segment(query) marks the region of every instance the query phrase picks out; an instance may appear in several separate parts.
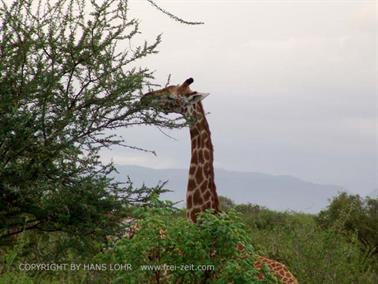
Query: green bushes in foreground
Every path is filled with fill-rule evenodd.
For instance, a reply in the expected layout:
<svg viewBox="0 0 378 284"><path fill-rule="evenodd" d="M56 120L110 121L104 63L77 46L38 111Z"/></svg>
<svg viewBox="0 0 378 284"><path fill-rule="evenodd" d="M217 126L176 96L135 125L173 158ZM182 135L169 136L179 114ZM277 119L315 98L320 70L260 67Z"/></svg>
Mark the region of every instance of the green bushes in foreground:
<svg viewBox="0 0 378 284"><path fill-rule="evenodd" d="M342 206L336 208L333 203L341 197L337 197L321 215L328 216L327 226L319 222L319 216L289 212L274 212L258 206L249 204L236 205L230 200L226 204L225 213L218 215L207 213L202 216L198 224L193 224L184 217L182 210L175 210L159 201L150 208L139 208L132 212L138 220L139 230L131 239L125 238L115 242L95 240L91 239L86 243L80 238L61 233L48 233L26 232L18 240L15 246L0 247L0 283L236 283L256 283L257 273L253 266L256 255L264 255L285 263L301 283L346 283L378 283L378 259L374 249L370 249L360 240L359 222L356 218L353 231L346 225L351 218L348 210ZM74 270L67 269L60 271L36 270L22 271L19 265L23 263L53 263L100 264L100 267ZM265 283L274 283L275 279L266 272ZM246 247L242 252L234 248L240 243ZM369 213L368 222L376 215ZM372 239L377 232L369 232Z"/></svg>
<svg viewBox="0 0 378 284"><path fill-rule="evenodd" d="M133 268L128 271L120 271L116 273L108 273L104 280L119 283L190 283L278 283L267 274L264 280L258 280L258 272L253 266L256 255L250 241L250 236L246 233L245 226L234 211L215 215L210 212L204 213L195 224L183 217L176 217L164 209L156 209L143 212L143 217L139 223L140 229L130 240L126 238L120 241L109 251L100 255L96 258L101 262L111 265L115 263L127 263ZM245 247L242 251L236 249L239 243Z"/></svg>
<svg viewBox="0 0 378 284"><path fill-rule="evenodd" d="M131 238L124 238L109 247L104 247L102 251L92 257L82 261L81 271L68 271L69 267L61 271L37 271L23 272L17 271L23 261L21 255L13 264L13 268L8 267L7 272L1 279L8 283L39 283L59 280L62 283L76 283L80 282L99 283L254 283L278 283L274 277L270 275L266 267L264 280L258 280L259 272L254 268L254 264L256 255L251 244L250 236L246 231L245 226L234 211L217 215L207 212L200 216L198 223L194 224L185 218L178 215L166 208L153 208L151 209L140 209L138 225L139 229ZM240 250L236 249L240 245L244 247ZM73 262L79 263L72 258Z"/></svg>

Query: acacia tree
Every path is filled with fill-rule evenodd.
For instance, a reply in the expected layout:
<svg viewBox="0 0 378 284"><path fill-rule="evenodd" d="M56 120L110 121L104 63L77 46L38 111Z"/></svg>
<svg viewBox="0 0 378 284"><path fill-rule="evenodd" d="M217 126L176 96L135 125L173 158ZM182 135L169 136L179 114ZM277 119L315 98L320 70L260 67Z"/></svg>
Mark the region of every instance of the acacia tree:
<svg viewBox="0 0 378 284"><path fill-rule="evenodd" d="M73 0L57 0L52 3L48 1L18 0L9 5L2 0L0 11L0 212L0 239L25 230L35 229L43 231L67 231L83 236L109 234L117 223L124 205L137 202L147 202L151 194L160 193L161 187L151 189L145 188L134 190L131 183L125 184L116 183L107 176L114 170L113 164L103 164L99 158L99 151L104 147L123 144L123 140L108 130L146 123L172 127L181 126L154 112L143 110L139 102L140 92L153 76L147 68L135 68L135 61L156 52L156 48L160 41L159 35L153 43L145 43L133 49L122 49L120 43L129 41L139 32L137 20L128 17L128 1L122 0L87 1Z"/></svg>

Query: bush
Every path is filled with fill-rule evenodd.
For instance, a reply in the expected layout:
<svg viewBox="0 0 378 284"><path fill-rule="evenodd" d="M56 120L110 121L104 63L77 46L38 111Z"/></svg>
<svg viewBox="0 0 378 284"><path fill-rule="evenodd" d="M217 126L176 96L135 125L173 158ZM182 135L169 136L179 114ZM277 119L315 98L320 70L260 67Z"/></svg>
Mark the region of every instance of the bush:
<svg viewBox="0 0 378 284"><path fill-rule="evenodd" d="M271 211L255 205L235 205L236 210L242 213L242 220L248 224L253 244L259 254L266 255L287 265L289 269L297 278L300 283L378 283L377 263L371 255L371 251L364 250L362 244L358 239L356 234L351 231L347 234L336 227L325 228L318 225L314 215Z"/></svg>
<svg viewBox="0 0 378 284"><path fill-rule="evenodd" d="M370 198L368 197L364 199L357 195L350 195L344 192L340 194L332 200L330 204L326 210L321 211L319 215L316 219L317 223L323 228L329 228L336 227L346 235L356 235L358 239L362 242L367 250L373 250L378 259L378 198Z"/></svg>
<svg viewBox="0 0 378 284"><path fill-rule="evenodd" d="M132 270L107 274L105 282L115 278L115 283L235 283L275 283L275 279L267 274L265 280L257 280L259 272L253 267L255 259L255 254L244 225L234 211L217 215L207 212L200 216L196 225L185 218L180 217L172 218L172 214L165 209L156 209L143 212L144 218L138 223L141 229L130 239L126 238L117 243L113 249L96 257L98 262L129 264L132 266ZM172 269L165 275L164 265L172 265ZM244 245L244 250L240 251L236 249L238 244Z"/></svg>

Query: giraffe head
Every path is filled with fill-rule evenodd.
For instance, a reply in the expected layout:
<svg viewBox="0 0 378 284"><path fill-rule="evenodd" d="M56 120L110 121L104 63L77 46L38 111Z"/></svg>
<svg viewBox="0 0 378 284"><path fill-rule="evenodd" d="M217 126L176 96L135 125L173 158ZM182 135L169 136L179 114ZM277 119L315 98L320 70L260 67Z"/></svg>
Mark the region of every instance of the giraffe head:
<svg viewBox="0 0 378 284"><path fill-rule="evenodd" d="M202 93L195 91L191 90L190 86L194 80L190 78L180 85L172 85L159 90L153 91L148 93L143 96L141 100L144 105L154 107L163 112L167 114L170 113L175 113L184 115L190 114L195 105L209 95L208 93Z"/></svg>

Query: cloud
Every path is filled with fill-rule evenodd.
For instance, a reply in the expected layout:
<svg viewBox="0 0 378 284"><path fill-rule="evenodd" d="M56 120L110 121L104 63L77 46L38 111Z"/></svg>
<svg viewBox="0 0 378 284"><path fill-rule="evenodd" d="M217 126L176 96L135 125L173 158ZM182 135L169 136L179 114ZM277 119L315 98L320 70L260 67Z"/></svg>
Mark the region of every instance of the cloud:
<svg viewBox="0 0 378 284"><path fill-rule="evenodd" d="M194 77L193 89L212 93L204 102L206 111L210 112L209 119L214 139L216 164L228 169L249 170L280 174L289 174L321 183L341 184L357 192L369 192L376 186L376 160L377 150L375 145L376 125L376 49L376 19L374 2L312 1L274 3L270 1L221 2L217 1L161 1L161 5L173 12L191 19L205 21L206 25L194 27L180 25L140 1L130 1L130 14L140 18L143 33L140 39L152 39L159 33L164 32L159 54L146 59L141 63L156 71L157 82L164 83L168 74L172 74L172 83L179 83L188 77ZM156 130L149 128L121 131L130 144L156 150L159 157L118 148L103 155L120 163L135 164L159 168L170 167L186 168L189 164L190 150L188 131L183 129L173 132L178 141L173 141Z"/></svg>

